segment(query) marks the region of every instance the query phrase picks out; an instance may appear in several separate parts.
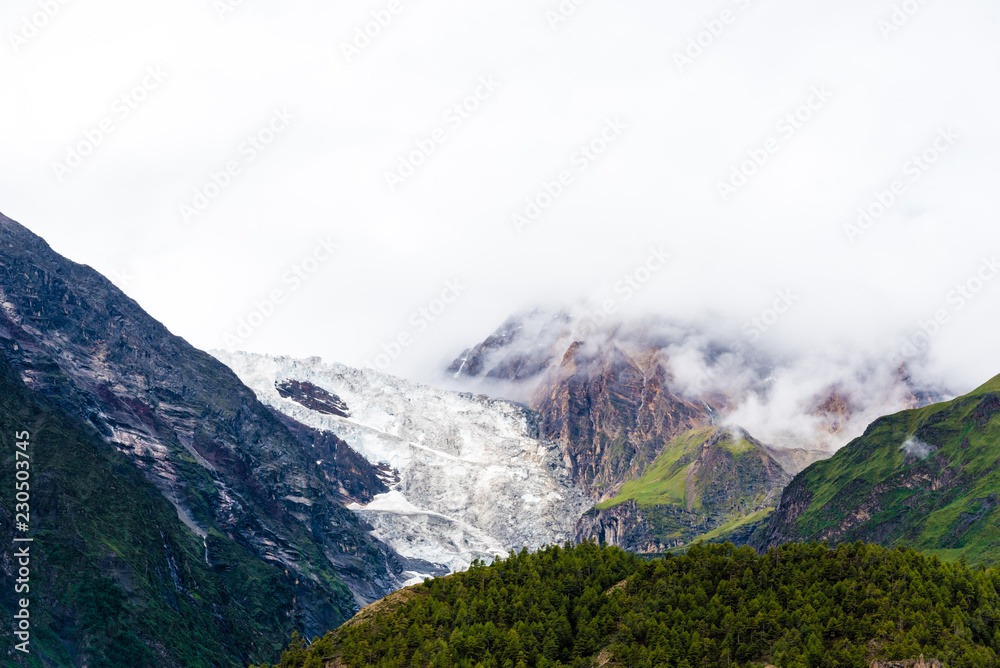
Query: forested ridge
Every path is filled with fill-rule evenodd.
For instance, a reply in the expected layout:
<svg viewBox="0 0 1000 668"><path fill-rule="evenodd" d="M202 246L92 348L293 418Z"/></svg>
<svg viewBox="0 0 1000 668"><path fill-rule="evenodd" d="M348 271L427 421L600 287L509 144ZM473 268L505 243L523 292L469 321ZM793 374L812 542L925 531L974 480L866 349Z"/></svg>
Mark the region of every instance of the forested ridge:
<svg viewBox="0 0 1000 668"><path fill-rule="evenodd" d="M772 663L780 668L867 667L873 659L937 658L952 668L997 666L1000 649L1000 571L941 561L906 548L888 549L858 542L830 549L824 544L787 544L759 555L749 547L698 544L685 553L648 561L617 548L586 543L573 547L550 547L533 554L523 551L488 566L477 562L466 572L429 581L395 595L395 601L377 604L337 630L307 645L296 638L278 665L282 668L429 666L435 668L605 666L698 668L717 666L736 668Z"/></svg>

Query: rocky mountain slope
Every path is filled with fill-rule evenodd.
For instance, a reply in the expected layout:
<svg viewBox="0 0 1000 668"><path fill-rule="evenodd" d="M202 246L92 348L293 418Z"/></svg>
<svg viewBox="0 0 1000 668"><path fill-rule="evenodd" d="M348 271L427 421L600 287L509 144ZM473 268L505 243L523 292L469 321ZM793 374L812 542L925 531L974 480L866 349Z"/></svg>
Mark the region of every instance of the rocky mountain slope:
<svg viewBox="0 0 1000 668"><path fill-rule="evenodd" d="M860 432L872 419L897 410L925 405L944 396L939 388L915 380L904 366L894 367L884 361L854 356L826 359L777 357L747 340L710 334L695 325L654 318L600 325L566 312L531 311L511 317L487 339L462 353L447 370L455 383L496 396L516 396L541 414L543 435L558 440L570 454L576 479L596 498L609 499L621 484L640 475L665 444L688 429L718 425L751 428L788 473L796 473L811 463L827 457Z"/></svg>
<svg viewBox="0 0 1000 668"><path fill-rule="evenodd" d="M712 424L712 410L707 406L679 396L670 389L670 375L655 354L630 354L615 344L593 347L574 342L567 350L558 366L551 369L531 400L531 405L542 415L541 430L544 436L558 441L565 447L577 478L596 498L607 498L615 493L623 482L637 478L675 436L690 429Z"/></svg>
<svg viewBox="0 0 1000 668"><path fill-rule="evenodd" d="M124 453L116 451L84 416L65 413L62 407L26 387L17 373L0 354L0 483L4 491L0 508L0 531L5 547L0 553L0 606L9 620L23 597L30 602L30 655L21 654L8 641L0 663L5 666L88 666L106 668L121 666L234 666L271 657L293 629L300 627L303 607L297 604L297 577L257 557L251 550L216 530L200 538L179 519L175 508ZM19 531L13 498L17 470L29 470L29 531ZM338 582L329 589L328 612L318 618L335 621L351 608L348 591ZM17 469L16 434L26 434L31 467ZM14 592L23 557L17 556L27 544L29 550L27 588ZM33 536L32 543L12 543L14 537Z"/></svg>
<svg viewBox="0 0 1000 668"><path fill-rule="evenodd" d="M777 358L747 341L709 335L697 327L655 318L601 325L565 312L534 311L513 316L482 342L463 352L448 369L453 383L497 396L519 397L540 414L540 435L561 445L574 479L599 505L577 525L577 538L594 538L646 552L684 544L696 536L745 542L764 520L789 476L828 456L885 411L927 405L937 394L914 380L905 368L852 356L837 360ZM769 435L761 440L738 437L735 442L751 442L756 464L752 469L760 484L752 491L736 481L733 466L704 466L698 479L727 491L727 503L751 512L731 512L713 508L694 513L682 503L646 503L629 497L625 490L662 474L663 461L674 462L680 444L713 442L706 454L721 454L719 434L743 431L744 420ZM756 492L766 487L766 502Z"/></svg>
<svg viewBox="0 0 1000 668"><path fill-rule="evenodd" d="M577 525L577 541L594 540L638 552L659 552L690 543L695 539L723 535L739 545L747 542L733 535L742 529L744 533L761 523L776 505L781 491L791 478L760 443L747 434L711 427L686 432L666 445L652 465L640 478L625 483L616 496L600 503L583 517Z"/></svg>
<svg viewBox="0 0 1000 668"><path fill-rule="evenodd" d="M226 606L243 605L256 622L271 628L259 638L277 637L298 629L311 634L336 626L362 605L386 595L429 564L409 562L370 535L368 526L340 500L366 501L384 489L379 472L332 441L316 442L317 436L274 415L226 366L173 335L97 272L59 256L44 241L10 219L0 216L0 354L33 399L68 421L66 429L85 440L108 474L102 485L94 484L88 469L66 470L62 482L40 466L37 504L48 508L35 526L37 551L62 562L62 578L44 594L51 601L72 600L71 588L118 586L126 604L139 614L160 608L159 592L138 585L157 568L173 583L164 604L177 611L171 597L189 598L205 629L237 623ZM162 532L162 540L144 540L150 528L132 513L122 526L84 525L95 533L84 538L65 528L73 516L92 518L118 499L120 480L130 479L130 494L138 509L169 504L174 517L150 516ZM72 607L52 609L60 617L39 640L54 655L80 653L81 660L99 665L101 650L91 648L85 620ZM184 660L173 629L157 624L136 630L138 642L153 650L163 666L210 665ZM275 647L241 635L212 654L239 664L274 651ZM191 540L198 544L197 558L214 575L211 592L185 562L192 554ZM54 436L35 445L53 455L75 446ZM13 490L13 451L4 449L3 488ZM10 544L13 508L4 494L2 540ZM247 591L248 582L261 583L266 597ZM13 576L9 559L2 566L5 579ZM100 565L103 579L95 579L91 566ZM317 464L316 450L333 466Z"/></svg>
<svg viewBox="0 0 1000 668"><path fill-rule="evenodd" d="M831 544L863 540L888 545L903 544L953 560L963 554L971 564L1000 561L1000 376L974 391L955 400L888 416L873 422L867 431L828 460L816 463L795 477L785 491L767 529L754 539L761 548L799 540L828 540Z"/></svg>
<svg viewBox="0 0 1000 668"><path fill-rule="evenodd" d="M568 314L560 312L553 314L537 311L525 314L513 316L482 342L463 352L447 369L454 377L484 378L505 381L529 381L544 373L560 357L571 342L569 335L572 319Z"/></svg>
<svg viewBox="0 0 1000 668"><path fill-rule="evenodd" d="M360 500L349 507L375 528L374 534L404 556L423 559L451 571L464 570L476 558L489 561L514 549L539 547L572 539L576 520L593 502L574 484L558 444L540 437L536 413L520 405L479 395L448 392L367 369L357 369L334 363L324 364L317 358L299 359L217 351L217 355L273 410L318 432L341 440L382 471L386 489L368 501ZM316 452L317 465L324 466L322 453Z"/></svg>

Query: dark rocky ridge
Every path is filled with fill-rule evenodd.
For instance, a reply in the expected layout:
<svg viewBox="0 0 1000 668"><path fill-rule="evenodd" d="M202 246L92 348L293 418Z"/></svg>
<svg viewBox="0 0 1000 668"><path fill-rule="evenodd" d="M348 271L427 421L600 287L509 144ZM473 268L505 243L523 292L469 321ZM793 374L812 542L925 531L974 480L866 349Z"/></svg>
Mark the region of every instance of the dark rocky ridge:
<svg viewBox="0 0 1000 668"><path fill-rule="evenodd" d="M529 314L534 318L511 317L482 342L464 351L446 370L455 376L484 377L488 379L508 381L527 381L535 378L544 372L561 353L560 343L569 320L568 314L560 313L539 323L536 318L541 314L535 313Z"/></svg>
<svg viewBox="0 0 1000 668"><path fill-rule="evenodd" d="M346 404L337 396L306 381L301 381L289 379L276 383L275 388L282 397L291 399L304 406L321 413L349 418L349 410Z"/></svg>
<svg viewBox="0 0 1000 668"><path fill-rule="evenodd" d="M296 574L291 621L308 635L335 627L364 603L376 600L397 587L406 563L367 533L368 528L340 503L341 491L331 486L317 458L223 364L172 334L96 271L61 258L44 241L10 219L0 216L0 350L28 387L70 417L87 422L146 476L175 508L179 517L200 537L216 537L245 547L271 568ZM206 540L206 559L214 564L213 540ZM362 496L382 487L364 491L362 478L352 494ZM328 449L346 457L338 443ZM364 469L353 459L347 468Z"/></svg>
<svg viewBox="0 0 1000 668"><path fill-rule="evenodd" d="M295 420L273 409L268 408L272 413L299 441L316 460L318 467L341 503L346 505L352 503L368 504L376 495L390 491L387 483L398 482L398 473L385 466L378 467L374 466L333 433L314 429Z"/></svg>
<svg viewBox="0 0 1000 668"><path fill-rule="evenodd" d="M70 415L28 387L0 353L0 485L13 491L16 467L14 434L28 433L30 513L30 573L27 593L30 601L30 654L22 655L9 645L4 666L159 666L179 668L195 665L240 666L270 658L295 627L344 614L337 607L351 598L341 583L335 583L330 599L309 598L309 589L298 586L297 575L262 560L245 546L215 531L201 538L181 522L175 508L131 461L79 415ZM8 617L20 606L13 581L22 565L11 548L0 551L0 607ZM8 545L26 533L17 527L13 495L0 495L0 538Z"/></svg>

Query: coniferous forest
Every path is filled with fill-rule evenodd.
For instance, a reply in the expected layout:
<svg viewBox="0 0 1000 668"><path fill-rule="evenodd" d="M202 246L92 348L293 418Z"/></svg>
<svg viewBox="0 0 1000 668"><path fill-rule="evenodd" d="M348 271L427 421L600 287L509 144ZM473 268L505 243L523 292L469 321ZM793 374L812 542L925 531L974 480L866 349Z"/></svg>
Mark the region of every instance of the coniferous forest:
<svg viewBox="0 0 1000 668"><path fill-rule="evenodd" d="M289 668L428 666L434 668L537 668L597 666L703 668L733 668L772 664L781 668L868 667L872 661L934 656L952 668L997 666L1000 654L1000 570L968 567L964 560L950 564L906 548L888 549L858 542L831 549L822 544L788 544L759 555L749 547L696 545L685 554L647 560L616 548L584 544L511 554L489 566L476 562L470 570L408 588L362 611L354 620L308 645L297 636L277 666Z"/></svg>

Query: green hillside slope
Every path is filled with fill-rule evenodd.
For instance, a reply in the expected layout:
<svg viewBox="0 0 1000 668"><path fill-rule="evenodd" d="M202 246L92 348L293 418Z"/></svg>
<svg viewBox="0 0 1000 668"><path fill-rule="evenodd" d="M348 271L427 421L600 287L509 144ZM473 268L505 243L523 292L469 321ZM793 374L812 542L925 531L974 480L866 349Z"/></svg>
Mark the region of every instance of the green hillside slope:
<svg viewBox="0 0 1000 668"><path fill-rule="evenodd" d="M781 490L790 479L761 444L748 435L716 427L708 427L685 432L670 442L642 476L623 485L616 496L600 503L578 523L577 541L593 539L640 552L655 552L689 543L700 538L712 540L761 522L776 504Z"/></svg>
<svg viewBox="0 0 1000 668"><path fill-rule="evenodd" d="M963 554L971 564L1000 562L1000 376L967 395L948 402L877 419L866 432L830 459L812 465L796 477L784 493L760 546L771 546L792 540L828 540L833 543L863 540L891 546L903 544L952 560Z"/></svg>

